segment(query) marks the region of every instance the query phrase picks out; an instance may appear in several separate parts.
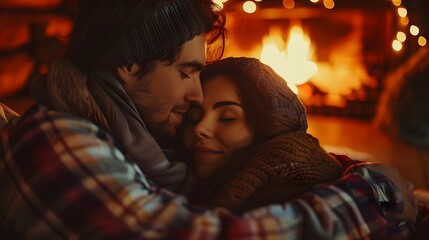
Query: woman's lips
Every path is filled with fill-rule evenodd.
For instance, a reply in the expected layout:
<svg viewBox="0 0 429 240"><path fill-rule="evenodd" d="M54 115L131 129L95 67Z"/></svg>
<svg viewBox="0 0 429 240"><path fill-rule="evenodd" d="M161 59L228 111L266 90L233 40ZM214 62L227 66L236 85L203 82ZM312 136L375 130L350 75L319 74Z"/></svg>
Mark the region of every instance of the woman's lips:
<svg viewBox="0 0 429 240"><path fill-rule="evenodd" d="M192 154L195 159L203 159L208 158L221 154L221 151L214 150L209 148L201 147L197 147L193 150L193 154Z"/></svg>

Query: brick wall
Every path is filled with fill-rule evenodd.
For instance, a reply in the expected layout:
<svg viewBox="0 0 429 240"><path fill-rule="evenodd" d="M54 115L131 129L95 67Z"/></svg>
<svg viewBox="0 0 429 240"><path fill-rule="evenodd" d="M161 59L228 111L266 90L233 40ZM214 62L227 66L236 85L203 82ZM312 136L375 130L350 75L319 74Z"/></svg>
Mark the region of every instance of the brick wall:
<svg viewBox="0 0 429 240"><path fill-rule="evenodd" d="M75 10L75 6L74 1L70 0L0 0L0 99L16 95L26 91L26 86L31 79L37 77L46 72L52 60L58 56L65 45L67 37L71 31L72 27L72 14Z"/></svg>

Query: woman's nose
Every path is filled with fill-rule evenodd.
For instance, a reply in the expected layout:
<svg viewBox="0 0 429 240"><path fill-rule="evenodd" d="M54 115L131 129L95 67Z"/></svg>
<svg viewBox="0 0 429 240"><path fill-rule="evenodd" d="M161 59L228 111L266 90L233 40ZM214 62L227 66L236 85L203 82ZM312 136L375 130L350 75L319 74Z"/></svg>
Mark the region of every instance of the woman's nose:
<svg viewBox="0 0 429 240"><path fill-rule="evenodd" d="M210 126L207 122L202 119L195 127L194 130L194 134L199 138L210 138L213 136L213 132Z"/></svg>

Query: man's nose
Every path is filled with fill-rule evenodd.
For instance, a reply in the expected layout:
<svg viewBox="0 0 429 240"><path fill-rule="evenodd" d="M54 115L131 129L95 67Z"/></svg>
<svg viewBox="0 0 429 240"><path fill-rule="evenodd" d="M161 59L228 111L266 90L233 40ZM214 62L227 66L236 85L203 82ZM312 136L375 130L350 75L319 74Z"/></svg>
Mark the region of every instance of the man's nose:
<svg viewBox="0 0 429 240"><path fill-rule="evenodd" d="M189 87L188 93L185 96L185 101L191 103L199 105L202 104L203 100L203 93L201 84L200 80L199 75L192 79L192 81Z"/></svg>

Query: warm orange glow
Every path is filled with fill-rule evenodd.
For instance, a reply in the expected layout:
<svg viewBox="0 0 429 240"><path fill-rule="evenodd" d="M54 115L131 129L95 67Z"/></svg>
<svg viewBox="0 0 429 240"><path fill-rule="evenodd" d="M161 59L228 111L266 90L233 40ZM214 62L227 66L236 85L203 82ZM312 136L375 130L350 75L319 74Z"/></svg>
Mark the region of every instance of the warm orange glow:
<svg viewBox="0 0 429 240"><path fill-rule="evenodd" d="M286 48L279 29L272 29L269 36L264 37L260 58L262 62L270 66L280 75L287 80L289 87L297 94L297 88L296 86L304 83L310 79L317 71L317 64L309 60L311 56L311 43L309 37L304 32L300 25L292 25L288 38Z"/></svg>
<svg viewBox="0 0 429 240"><path fill-rule="evenodd" d="M323 3L324 4L325 8L329 9L333 9L335 5L335 2L332 0L324 0Z"/></svg>
<svg viewBox="0 0 429 240"><path fill-rule="evenodd" d="M418 44L423 47L424 46L427 44L427 39L425 37L421 36L418 38Z"/></svg>
<svg viewBox="0 0 429 240"><path fill-rule="evenodd" d="M247 1L243 3L243 10L247 13L253 13L257 10L255 9L257 8L255 3L251 1Z"/></svg>
<svg viewBox="0 0 429 240"><path fill-rule="evenodd" d="M392 0L392 3L396 6L400 6L402 4L401 0Z"/></svg>
<svg viewBox="0 0 429 240"><path fill-rule="evenodd" d="M402 18L400 20L401 24L405 26L409 24L409 18L407 17Z"/></svg>
<svg viewBox="0 0 429 240"><path fill-rule="evenodd" d="M72 30L73 25L72 21L68 19L58 18L56 19L48 22L48 23L45 28L45 35L49 37L57 37L60 39L67 39Z"/></svg>
<svg viewBox="0 0 429 240"><path fill-rule="evenodd" d="M333 40L329 53L323 59L318 59L317 64L318 70L316 74L311 77L311 82L319 90L326 93L323 97L318 99L312 98L306 98L300 96L305 104L321 104L339 107L345 107L347 103L345 96L353 96L352 98L358 97L357 93L360 92L363 86L369 86L375 89L378 84L377 79L368 73L368 69L363 61L364 46L362 42L364 31L360 28L362 30L353 31L342 38ZM356 26L363 26L365 19L363 15L355 15L354 19ZM301 86L300 91L301 94Z"/></svg>
<svg viewBox="0 0 429 240"><path fill-rule="evenodd" d="M402 44L400 41L396 40L395 39L392 43L392 46L393 50L397 51L397 52L401 50L402 50L403 45Z"/></svg>
<svg viewBox="0 0 429 240"><path fill-rule="evenodd" d="M406 38L407 38L405 33L401 31L400 30L397 34L397 40L401 42L405 42Z"/></svg>
<svg viewBox="0 0 429 240"><path fill-rule="evenodd" d="M46 74L48 71L48 65L46 64L42 64L37 68L39 69L39 73L42 74Z"/></svg>
<svg viewBox="0 0 429 240"><path fill-rule="evenodd" d="M309 38L315 33L306 31L306 25L302 25L303 31L308 37L303 38L310 41L309 47L299 59L305 63L297 66L285 66L290 59L288 51L288 44L293 42L290 33L294 24L299 24L299 21L289 20L290 28L285 28L284 24L271 25L270 31L265 33L264 39L258 41L259 44L245 45L247 39L242 39L239 41L231 41L229 47L225 56L246 56L258 58L263 62L269 65L277 72L284 77L291 89L295 89L298 95L305 105L312 106L316 106L325 105L339 107L346 107L348 99L354 99L359 98L366 93L362 87L369 87L375 90L379 83L377 78L369 74L368 69L365 63L364 49L365 47L362 40L365 33L364 29L366 21L364 14L357 14L350 17L352 24L354 30L339 38L332 38L330 42L323 42L317 43L315 39ZM310 73L312 64L307 62L313 62L317 67L317 72L313 75L309 74L308 81L300 85L296 83L298 87L292 82L294 72L303 73ZM231 17L229 23L240 29L238 23L234 17ZM411 37L406 26L407 40ZM319 52L315 48L329 48ZM396 39L396 35L397 31L395 31L391 40ZM307 69L303 70L303 66L310 66L310 70ZM255 39L248 39L249 42L259 39L255 36ZM247 38L253 37L250 33ZM262 30L257 33L264 33ZM329 30L325 32L329 35ZM348 15L343 18L347 19Z"/></svg>
<svg viewBox="0 0 429 240"><path fill-rule="evenodd" d="M290 9L294 8L295 4L295 1L293 0L283 0L283 6L288 9Z"/></svg>

